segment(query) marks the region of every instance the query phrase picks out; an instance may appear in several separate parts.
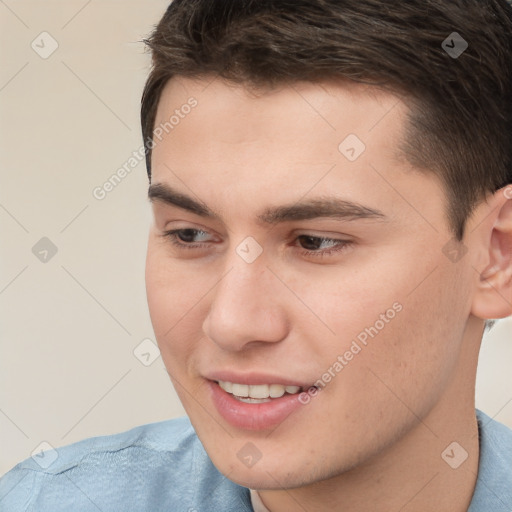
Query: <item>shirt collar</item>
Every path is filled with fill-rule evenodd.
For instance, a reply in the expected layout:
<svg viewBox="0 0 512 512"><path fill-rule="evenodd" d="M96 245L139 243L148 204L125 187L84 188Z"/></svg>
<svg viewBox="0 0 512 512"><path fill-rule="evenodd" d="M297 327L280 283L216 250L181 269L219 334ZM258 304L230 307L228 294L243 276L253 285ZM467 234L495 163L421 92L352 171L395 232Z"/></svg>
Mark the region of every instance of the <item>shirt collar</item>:
<svg viewBox="0 0 512 512"><path fill-rule="evenodd" d="M250 489L250 496L252 508L254 509L254 512L270 512L265 506L256 490L252 489Z"/></svg>

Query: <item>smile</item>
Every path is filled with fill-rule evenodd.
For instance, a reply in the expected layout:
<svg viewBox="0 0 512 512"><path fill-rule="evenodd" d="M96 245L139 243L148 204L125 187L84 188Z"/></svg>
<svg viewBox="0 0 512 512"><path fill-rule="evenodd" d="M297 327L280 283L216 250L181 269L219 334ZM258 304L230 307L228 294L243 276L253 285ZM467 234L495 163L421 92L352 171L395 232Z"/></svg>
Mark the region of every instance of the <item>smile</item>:
<svg viewBox="0 0 512 512"><path fill-rule="evenodd" d="M245 384L221 380L207 380L211 399L220 416L228 423L234 427L245 430L265 430L274 428L288 418L291 414L298 413L304 406L299 398L306 388L295 385L273 384Z"/></svg>

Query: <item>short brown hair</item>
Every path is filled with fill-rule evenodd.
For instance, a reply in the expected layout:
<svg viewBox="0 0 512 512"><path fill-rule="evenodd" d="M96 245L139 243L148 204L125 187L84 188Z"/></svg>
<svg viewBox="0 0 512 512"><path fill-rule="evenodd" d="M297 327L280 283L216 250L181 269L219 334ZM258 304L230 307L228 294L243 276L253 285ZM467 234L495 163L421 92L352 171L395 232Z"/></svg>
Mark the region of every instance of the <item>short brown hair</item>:
<svg viewBox="0 0 512 512"><path fill-rule="evenodd" d="M153 65L142 95L141 118L148 176L151 181L151 150L156 111L163 87L172 76L197 77L213 73L226 80L250 86L273 86L302 81L318 82L327 79L347 79L376 85L407 97L411 106L407 135L401 148L408 161L416 167L434 172L443 180L448 199L447 216L457 239L462 240L466 221L478 201L512 181L512 9L505 0L407 0L389 3L381 0L174 0L146 43L152 51ZM454 46L454 36L469 45L461 55L450 55L449 48Z"/></svg>

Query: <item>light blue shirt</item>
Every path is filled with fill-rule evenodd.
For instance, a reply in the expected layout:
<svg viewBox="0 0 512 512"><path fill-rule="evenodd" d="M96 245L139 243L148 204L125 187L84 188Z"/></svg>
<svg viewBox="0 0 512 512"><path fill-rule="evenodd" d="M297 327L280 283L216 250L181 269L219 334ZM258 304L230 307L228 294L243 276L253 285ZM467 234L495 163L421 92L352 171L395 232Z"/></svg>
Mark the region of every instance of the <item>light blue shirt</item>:
<svg viewBox="0 0 512 512"><path fill-rule="evenodd" d="M124 433L87 439L26 460L17 465L0 480L0 512L93 512L167 511L172 512L252 512L250 490L228 480L214 467L186 417L136 427ZM512 512L512 431L477 410L480 438L480 455L478 479L469 512Z"/></svg>

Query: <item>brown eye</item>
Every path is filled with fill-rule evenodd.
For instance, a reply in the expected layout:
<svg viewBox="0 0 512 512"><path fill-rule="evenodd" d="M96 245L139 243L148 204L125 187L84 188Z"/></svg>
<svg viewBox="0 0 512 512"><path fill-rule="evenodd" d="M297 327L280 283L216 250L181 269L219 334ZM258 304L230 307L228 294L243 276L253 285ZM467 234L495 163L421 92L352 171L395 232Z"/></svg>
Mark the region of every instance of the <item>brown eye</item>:
<svg viewBox="0 0 512 512"><path fill-rule="evenodd" d="M324 237L320 237L309 235L299 235L297 238L302 249L303 249L302 254L306 256L327 256L334 253L338 253L349 247L353 242L346 240Z"/></svg>

